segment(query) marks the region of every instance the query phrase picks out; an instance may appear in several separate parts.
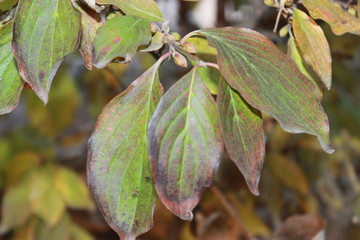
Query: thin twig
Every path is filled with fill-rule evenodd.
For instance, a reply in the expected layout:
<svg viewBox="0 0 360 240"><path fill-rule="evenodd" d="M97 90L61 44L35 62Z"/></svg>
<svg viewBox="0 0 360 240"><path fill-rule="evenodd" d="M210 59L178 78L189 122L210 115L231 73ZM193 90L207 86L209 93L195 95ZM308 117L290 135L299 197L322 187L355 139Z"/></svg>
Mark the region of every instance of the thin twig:
<svg viewBox="0 0 360 240"><path fill-rule="evenodd" d="M219 201L223 206L226 212L234 219L237 224L240 231L244 237L245 240L253 240L253 238L249 232L247 231L242 222L239 215L238 216L237 211L226 198L223 194L217 187L213 185L210 189L214 195Z"/></svg>

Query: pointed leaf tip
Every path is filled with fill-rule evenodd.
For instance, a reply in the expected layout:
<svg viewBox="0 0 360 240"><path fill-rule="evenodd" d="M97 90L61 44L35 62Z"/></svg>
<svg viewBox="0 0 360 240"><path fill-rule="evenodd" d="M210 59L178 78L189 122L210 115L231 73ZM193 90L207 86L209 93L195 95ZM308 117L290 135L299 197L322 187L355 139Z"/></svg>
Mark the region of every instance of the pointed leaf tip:
<svg viewBox="0 0 360 240"><path fill-rule="evenodd" d="M163 93L163 89L159 80L158 68L162 60L160 60L136 80L123 92L116 97L105 107L98 120L89 142L87 170L88 181L96 202L108 224L118 233L121 239L133 239L137 236L146 232L153 226L153 211L157 197L151 176L150 163L148 157L147 125Z"/></svg>
<svg viewBox="0 0 360 240"><path fill-rule="evenodd" d="M17 6L16 15L13 27L14 31L12 45L13 49L13 53L17 61L20 74L24 80L29 84L42 101L46 104L48 100L48 95L52 81L65 56L69 54L76 49L79 43L80 25L80 13L74 9L71 1L55 0L39 0L35 1L29 0L21 0Z"/></svg>
<svg viewBox="0 0 360 240"><path fill-rule="evenodd" d="M207 187L211 185L213 181L223 147L219 121L217 117L216 105L212 96L204 84L197 68L194 68L169 89L161 100L149 124L148 137L150 145L149 152L152 171L156 189L160 198L166 207L176 215L185 220L191 220L193 217L192 212L193 208L197 205L201 196Z"/></svg>
<svg viewBox="0 0 360 240"><path fill-rule="evenodd" d="M222 74L231 87L237 90L241 95L251 106L264 112L278 120L283 129L292 133L307 133L317 136L322 146L326 152L331 152L329 136L329 125L328 118L321 105L320 101L322 95L315 83L310 80L301 73L292 59L285 55L265 36L255 31L248 29L232 27L227 28L211 29L204 29L197 31L198 34L206 36L211 45L216 49L218 53L217 57L220 70Z"/></svg>

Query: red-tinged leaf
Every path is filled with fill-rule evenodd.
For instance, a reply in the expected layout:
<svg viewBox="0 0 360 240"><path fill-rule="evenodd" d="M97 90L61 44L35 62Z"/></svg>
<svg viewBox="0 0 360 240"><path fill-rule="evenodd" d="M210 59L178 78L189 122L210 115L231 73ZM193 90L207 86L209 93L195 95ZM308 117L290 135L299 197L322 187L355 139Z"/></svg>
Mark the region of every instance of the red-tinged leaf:
<svg viewBox="0 0 360 240"><path fill-rule="evenodd" d="M1 27L0 32L0 115L8 113L12 111L17 105L19 101L20 95L22 91L24 83L21 78L18 72L15 59L12 53L11 47L12 35L12 22L10 22Z"/></svg>
<svg viewBox="0 0 360 240"><path fill-rule="evenodd" d="M311 16L315 19L320 19L328 23L331 27L333 32L337 35L341 35L347 32L355 34L360 36L360 20L353 15L343 9L339 5L332 1L326 0L303 0L302 2L309 12Z"/></svg>
<svg viewBox="0 0 360 240"><path fill-rule="evenodd" d="M294 9L293 20L292 24L297 43L305 61L310 65L320 78L326 87L330 89L331 85L332 71L332 61L330 49L329 45L322 29L318 26L314 20L305 13L298 9Z"/></svg>
<svg viewBox="0 0 360 240"><path fill-rule="evenodd" d="M101 19L99 15L98 18L91 16L85 11L79 7L78 8L78 9L81 13L82 17L81 21L82 27L82 36L80 45L80 49L79 49L84 61L85 66L90 70L94 69L93 68L93 60L92 62L93 54L93 45L92 45L96 35L96 31L102 26L105 24L104 23Z"/></svg>
<svg viewBox="0 0 360 240"><path fill-rule="evenodd" d="M64 57L76 49L79 43L80 25L80 14L73 6L71 1L57 0L20 0L17 7L16 15L14 25L13 52L18 64L20 74L25 81L29 84L44 103L48 102L48 95L52 81Z"/></svg>
<svg viewBox="0 0 360 240"><path fill-rule="evenodd" d="M121 239L133 239L151 228L153 211L157 196L152 182L150 165L148 157L147 125L163 92L162 86L159 81L158 68L162 60L160 60L130 85L127 89L112 100L104 109L99 118L89 142L87 173L88 181L95 200L108 224L118 233Z"/></svg>
<svg viewBox="0 0 360 240"><path fill-rule="evenodd" d="M152 171L156 189L160 198L166 207L179 217L185 220L191 220L193 216L192 211L199 201L200 197L206 188L212 184L215 172L219 163L220 155L223 149L223 145L220 132L219 119L218 121L216 106L212 96L203 83L197 68L193 69L169 89L161 100L149 124L148 136L150 145L149 150Z"/></svg>
<svg viewBox="0 0 360 240"><path fill-rule="evenodd" d="M236 89L249 104L258 109L276 118L284 129L289 132L296 133L307 133L317 136L324 150L330 154L334 151L330 143L328 119L320 103L321 93L315 84L300 72L292 59L280 52L276 46L267 38L261 34L252 30L241 28L231 28L209 29L205 29L192 33L197 34L205 35L212 46L217 49L218 57L218 63L221 73L232 88Z"/></svg>
<svg viewBox="0 0 360 240"><path fill-rule="evenodd" d="M122 16L120 17L115 17L106 22L104 26L100 27L97 32L93 44L93 64L98 68L103 68L116 57L121 57L125 59L125 61L130 61L135 54L139 46L148 44L151 39L151 31L150 24L144 19L133 16Z"/></svg>
<svg viewBox="0 0 360 240"><path fill-rule="evenodd" d="M119 8L127 15L137 16L153 22L158 21L164 21L162 14L155 1L153 0L96 0L97 3L102 4L111 4Z"/></svg>
<svg viewBox="0 0 360 240"><path fill-rule="evenodd" d="M225 146L230 157L234 162L242 173L245 178L250 189L254 195L259 195L258 186L265 153L265 146L264 133L262 123L261 113L247 104L243 99L238 92L231 88L225 80L221 80L218 94L217 103L222 131L223 133Z"/></svg>

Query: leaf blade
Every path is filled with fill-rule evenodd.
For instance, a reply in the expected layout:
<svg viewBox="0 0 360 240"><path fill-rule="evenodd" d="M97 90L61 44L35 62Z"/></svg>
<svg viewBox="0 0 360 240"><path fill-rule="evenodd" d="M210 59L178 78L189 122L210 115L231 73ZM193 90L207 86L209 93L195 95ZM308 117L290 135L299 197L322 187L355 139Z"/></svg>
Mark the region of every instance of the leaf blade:
<svg viewBox="0 0 360 240"><path fill-rule="evenodd" d="M48 100L48 95L52 81L57 71L65 56L69 54L75 50L79 44L80 22L80 13L73 8L71 1L53 0L20 0L17 8L14 26L14 38L12 44L14 55L17 61L20 74L25 81L30 85L42 101L46 104Z"/></svg>
<svg viewBox="0 0 360 240"><path fill-rule="evenodd" d="M109 225L118 233L121 238L131 237L133 238L149 230L152 225L152 214L157 196L151 180L151 172L147 149L148 145L146 136L147 130L147 124L163 92L158 75L160 60L130 85L127 89L112 100L104 109L100 116L89 142L88 160L87 167L88 182L97 204Z"/></svg>
<svg viewBox="0 0 360 240"><path fill-rule="evenodd" d="M3 26L0 30L0 62L1 60L0 69L0 74L1 78L0 83L0 115L5 114L10 112L17 106L23 87L23 82L18 72L15 59L12 53L11 47L12 35L12 21Z"/></svg>
<svg viewBox="0 0 360 240"><path fill-rule="evenodd" d="M302 2L309 12L311 16L315 19L319 19L323 20L329 24L334 34L341 35L347 32L354 33L352 34L360 35L360 20L348 12L342 9L339 5L334 2L325 0L303 0Z"/></svg>
<svg viewBox="0 0 360 240"><path fill-rule="evenodd" d="M138 47L142 45L146 45L151 39L151 32L149 23L144 19L133 16L123 16L119 17L115 17L106 22L105 25L99 28L95 37L93 44L93 64L98 68L103 68L116 57L121 57L125 58L125 61L129 61L135 54Z"/></svg>
<svg viewBox="0 0 360 240"><path fill-rule="evenodd" d="M149 21L164 21L164 19L160 10L154 0L96 0L97 3L102 4L111 4L121 9L124 13L128 15L132 15L144 18L148 20Z"/></svg>
<svg viewBox="0 0 360 240"><path fill-rule="evenodd" d="M194 68L168 90L160 102L149 124L148 136L150 145L149 152L152 171L156 189L160 198L167 208L182 219L187 220L191 220L193 215L191 211L197 204L204 190L212 184L215 173L223 147L215 103L211 95L202 82L201 75L198 73L197 68ZM201 171L197 172L202 166Z"/></svg>
<svg viewBox="0 0 360 240"><path fill-rule="evenodd" d="M267 38L261 34L249 29L229 27L231 28L211 29L204 29L196 32L206 36L212 46L217 49L218 55L218 64L222 74L231 87L237 90L248 103L257 109L270 115L277 119L284 130L294 133L306 133L317 136L321 145L326 152L331 153L334 151L331 145L329 134L329 126L328 119L320 103L321 93L314 83L301 74L294 62L287 56L280 52L274 44Z"/></svg>
<svg viewBox="0 0 360 240"><path fill-rule="evenodd" d="M296 39L301 52L302 52L304 60L311 66L320 78L328 90L331 88L332 70L332 60L329 45L323 31L309 16L300 10L294 8L293 20L292 24Z"/></svg>
<svg viewBox="0 0 360 240"><path fill-rule="evenodd" d="M265 154L265 141L261 113L247 104L237 92L230 87L224 79L220 83L217 103L224 139L225 146L230 157L234 162L242 173L250 189L254 195L259 195L258 187Z"/></svg>

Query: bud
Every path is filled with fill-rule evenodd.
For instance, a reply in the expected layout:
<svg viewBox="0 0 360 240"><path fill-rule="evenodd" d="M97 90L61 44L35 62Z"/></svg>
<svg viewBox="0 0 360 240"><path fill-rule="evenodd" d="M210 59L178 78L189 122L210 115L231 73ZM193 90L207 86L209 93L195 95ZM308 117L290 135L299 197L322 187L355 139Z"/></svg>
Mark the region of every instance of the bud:
<svg viewBox="0 0 360 240"><path fill-rule="evenodd" d="M195 54L197 53L196 48L197 47L193 46L195 45L189 42L184 42L183 45L184 50L191 54Z"/></svg>
<svg viewBox="0 0 360 240"><path fill-rule="evenodd" d="M166 34L169 33L170 29L169 25L169 21L168 20L164 22L161 26L161 31Z"/></svg>
<svg viewBox="0 0 360 240"><path fill-rule="evenodd" d="M349 7L347 11L352 15L355 16L356 14L356 10L354 8L350 7Z"/></svg>
<svg viewBox="0 0 360 240"><path fill-rule="evenodd" d="M287 36L288 32L289 34L289 25L286 25L280 29L279 33L280 37L284 37Z"/></svg>
<svg viewBox="0 0 360 240"><path fill-rule="evenodd" d="M177 52L173 52L173 57L175 64L181 67L182 67L186 68L187 66L187 61L185 57L181 54Z"/></svg>
<svg viewBox="0 0 360 240"><path fill-rule="evenodd" d="M151 32L154 33L158 31L158 27L157 24L152 22L153 23L150 23L151 28Z"/></svg>
<svg viewBox="0 0 360 240"><path fill-rule="evenodd" d="M276 4L278 3L274 1L276 0L263 0L264 4L271 7L277 7L278 4Z"/></svg>

